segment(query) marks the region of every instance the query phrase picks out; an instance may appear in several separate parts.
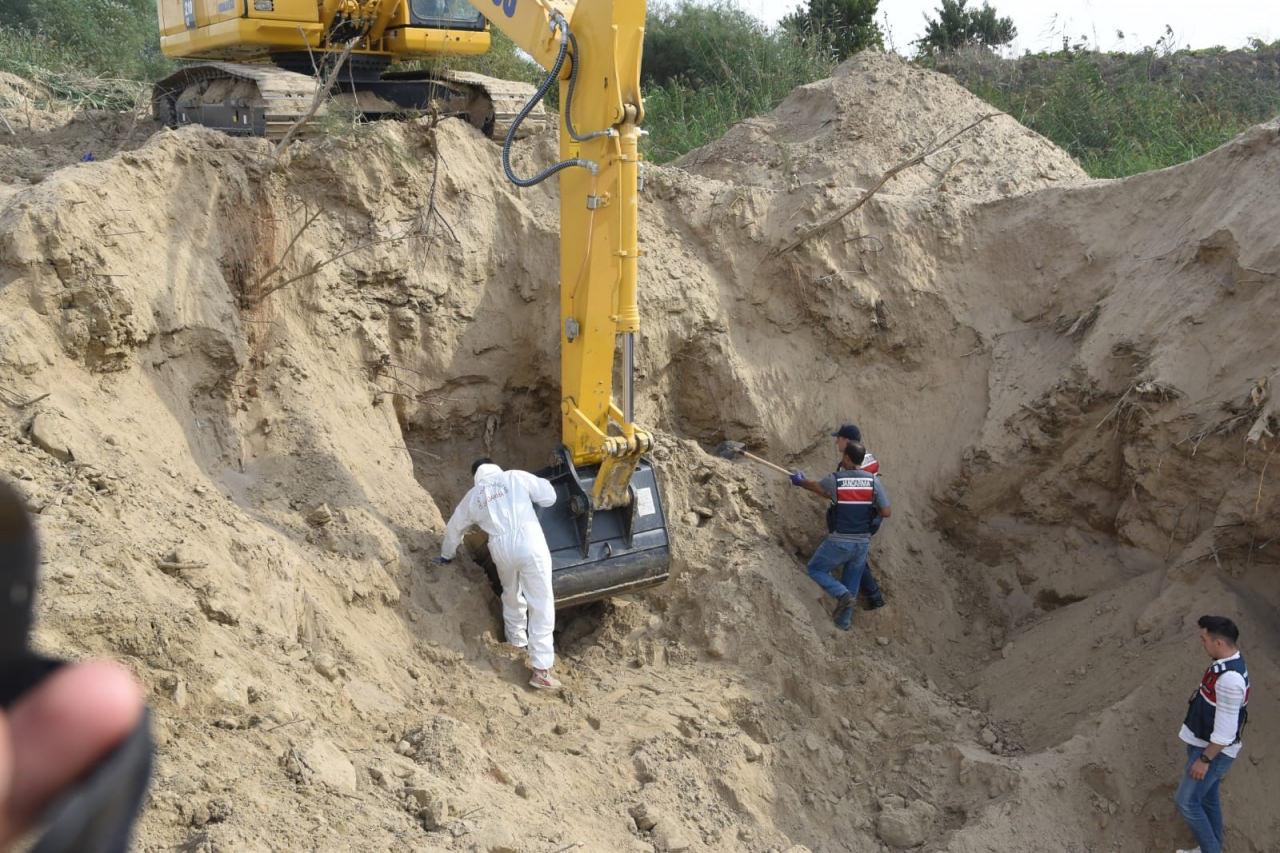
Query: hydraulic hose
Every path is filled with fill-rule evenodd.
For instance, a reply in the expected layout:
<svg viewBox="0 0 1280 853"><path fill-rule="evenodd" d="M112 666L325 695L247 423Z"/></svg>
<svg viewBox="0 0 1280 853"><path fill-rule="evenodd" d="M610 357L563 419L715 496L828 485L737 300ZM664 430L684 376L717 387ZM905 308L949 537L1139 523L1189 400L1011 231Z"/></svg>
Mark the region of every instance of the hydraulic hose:
<svg viewBox="0 0 1280 853"><path fill-rule="evenodd" d="M572 117L572 106L577 80L580 53L576 36L570 33L569 38L572 49L571 68L564 112L564 117L567 130L574 141L582 142L605 136L613 135L614 131L608 128L588 133L580 136L574 127Z"/></svg>
<svg viewBox="0 0 1280 853"><path fill-rule="evenodd" d="M523 179L515 174L510 163L510 149L520 125L533 109L545 96L550 87L558 78L566 56L571 36L567 23L561 14L555 13L552 20L552 26L559 31L560 41L557 57L547 76L531 98L516 116L507 133L502 148L502 162L505 175L514 184L521 187L528 187L536 185L563 170L572 167L586 168L594 175L598 174L599 167L594 161L578 158L561 161L550 166L528 179Z"/></svg>

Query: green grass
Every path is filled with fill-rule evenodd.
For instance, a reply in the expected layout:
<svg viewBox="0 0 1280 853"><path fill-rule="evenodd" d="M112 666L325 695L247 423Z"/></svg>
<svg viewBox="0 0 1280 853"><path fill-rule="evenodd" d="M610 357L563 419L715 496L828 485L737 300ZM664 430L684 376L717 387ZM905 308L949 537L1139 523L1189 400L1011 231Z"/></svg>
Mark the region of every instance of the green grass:
<svg viewBox="0 0 1280 853"><path fill-rule="evenodd" d="M146 99L149 87L143 82L95 73L77 65L74 52L8 29L0 28L0 71L6 71L41 85L56 99L67 102L76 107L123 111L133 110Z"/></svg>
<svg viewBox="0 0 1280 853"><path fill-rule="evenodd" d="M797 86L825 76L823 71L811 77L804 73L790 78L779 76L770 81L771 85L760 85L750 88L727 85L719 85L697 88L678 83L669 83L645 93L645 128L649 134L643 142L646 158L659 163L669 162L696 148L718 139L735 123L749 117L770 111Z"/></svg>
<svg viewBox="0 0 1280 853"><path fill-rule="evenodd" d="M685 2L674 6L654 6L646 39L645 65L642 71L645 102L645 155L656 162L668 162L721 136L735 122L773 110L795 87L828 76L837 62L828 41L782 28L770 29L733 6L722 3L702 5Z"/></svg>
<svg viewBox="0 0 1280 853"><path fill-rule="evenodd" d="M1280 44L1255 44L1248 49L1162 52L1150 49L1134 54L1103 53L1077 48L1007 60L972 51L939 59L937 67L986 100L1067 150L1092 177L1120 177L1170 166L1202 155L1253 125L1280 115Z"/></svg>
<svg viewBox="0 0 1280 853"><path fill-rule="evenodd" d="M158 27L154 0L0 0L0 30L4 35L0 45L0 66L21 73L14 65L36 66L50 72L74 72L87 77L107 77L150 81L164 75L173 64L160 53Z"/></svg>

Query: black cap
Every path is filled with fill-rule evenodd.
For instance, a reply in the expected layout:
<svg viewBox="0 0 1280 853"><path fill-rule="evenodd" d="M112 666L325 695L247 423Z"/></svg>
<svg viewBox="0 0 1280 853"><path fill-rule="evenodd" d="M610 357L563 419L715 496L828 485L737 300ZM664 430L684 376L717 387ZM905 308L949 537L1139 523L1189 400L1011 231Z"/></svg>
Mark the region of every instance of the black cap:
<svg viewBox="0 0 1280 853"><path fill-rule="evenodd" d="M857 442L861 442L861 433L859 428L853 424L844 424L836 432L832 433L833 437L843 438Z"/></svg>

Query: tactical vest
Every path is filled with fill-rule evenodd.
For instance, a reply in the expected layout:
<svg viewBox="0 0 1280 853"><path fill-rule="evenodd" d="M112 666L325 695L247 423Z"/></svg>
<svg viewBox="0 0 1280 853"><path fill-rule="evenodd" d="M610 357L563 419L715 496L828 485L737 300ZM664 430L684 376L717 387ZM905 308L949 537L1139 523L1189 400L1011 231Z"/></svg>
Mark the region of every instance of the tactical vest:
<svg viewBox="0 0 1280 853"><path fill-rule="evenodd" d="M879 475L880 463L868 450L858 470L875 475ZM826 526L829 533L835 532L835 523L838 504L833 500L826 513ZM869 532L873 535L879 530L882 520L878 510L874 515Z"/></svg>
<svg viewBox="0 0 1280 853"><path fill-rule="evenodd" d="M1234 743L1239 743L1248 716L1247 710L1250 688L1248 672L1242 657L1238 657L1224 661L1216 661L1207 668L1198 687L1188 701L1189 706L1184 723L1194 736L1203 741L1209 741L1215 725L1216 703L1216 685L1220 676L1227 671L1237 672L1243 677L1245 684L1245 694L1239 713L1237 732Z"/></svg>
<svg viewBox="0 0 1280 853"><path fill-rule="evenodd" d="M834 474L836 485L836 494L827 513L828 532L847 535L870 535L875 527L874 521L879 515L874 503L874 475L863 470L837 470Z"/></svg>

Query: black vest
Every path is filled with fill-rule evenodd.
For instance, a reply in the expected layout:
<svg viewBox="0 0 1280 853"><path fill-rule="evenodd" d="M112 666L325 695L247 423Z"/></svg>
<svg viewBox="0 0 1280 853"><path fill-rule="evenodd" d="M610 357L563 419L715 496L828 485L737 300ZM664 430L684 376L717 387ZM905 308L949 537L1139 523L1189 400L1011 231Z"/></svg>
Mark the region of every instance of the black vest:
<svg viewBox="0 0 1280 853"><path fill-rule="evenodd" d="M874 502L874 475L864 470L837 470L834 474L836 485L836 494L827 513L828 532L849 535L868 535L872 533L879 514Z"/></svg>
<svg viewBox="0 0 1280 853"><path fill-rule="evenodd" d="M1238 725L1235 743L1241 741L1241 734L1247 720L1247 705L1249 697L1250 683L1246 666L1242 657L1238 657L1224 661L1216 661L1208 667L1204 674L1200 685L1188 701L1189 705L1184 723L1196 738L1208 742L1215 726L1216 704L1216 684L1219 678L1224 672L1233 671L1241 674L1245 683L1245 695L1239 713Z"/></svg>

